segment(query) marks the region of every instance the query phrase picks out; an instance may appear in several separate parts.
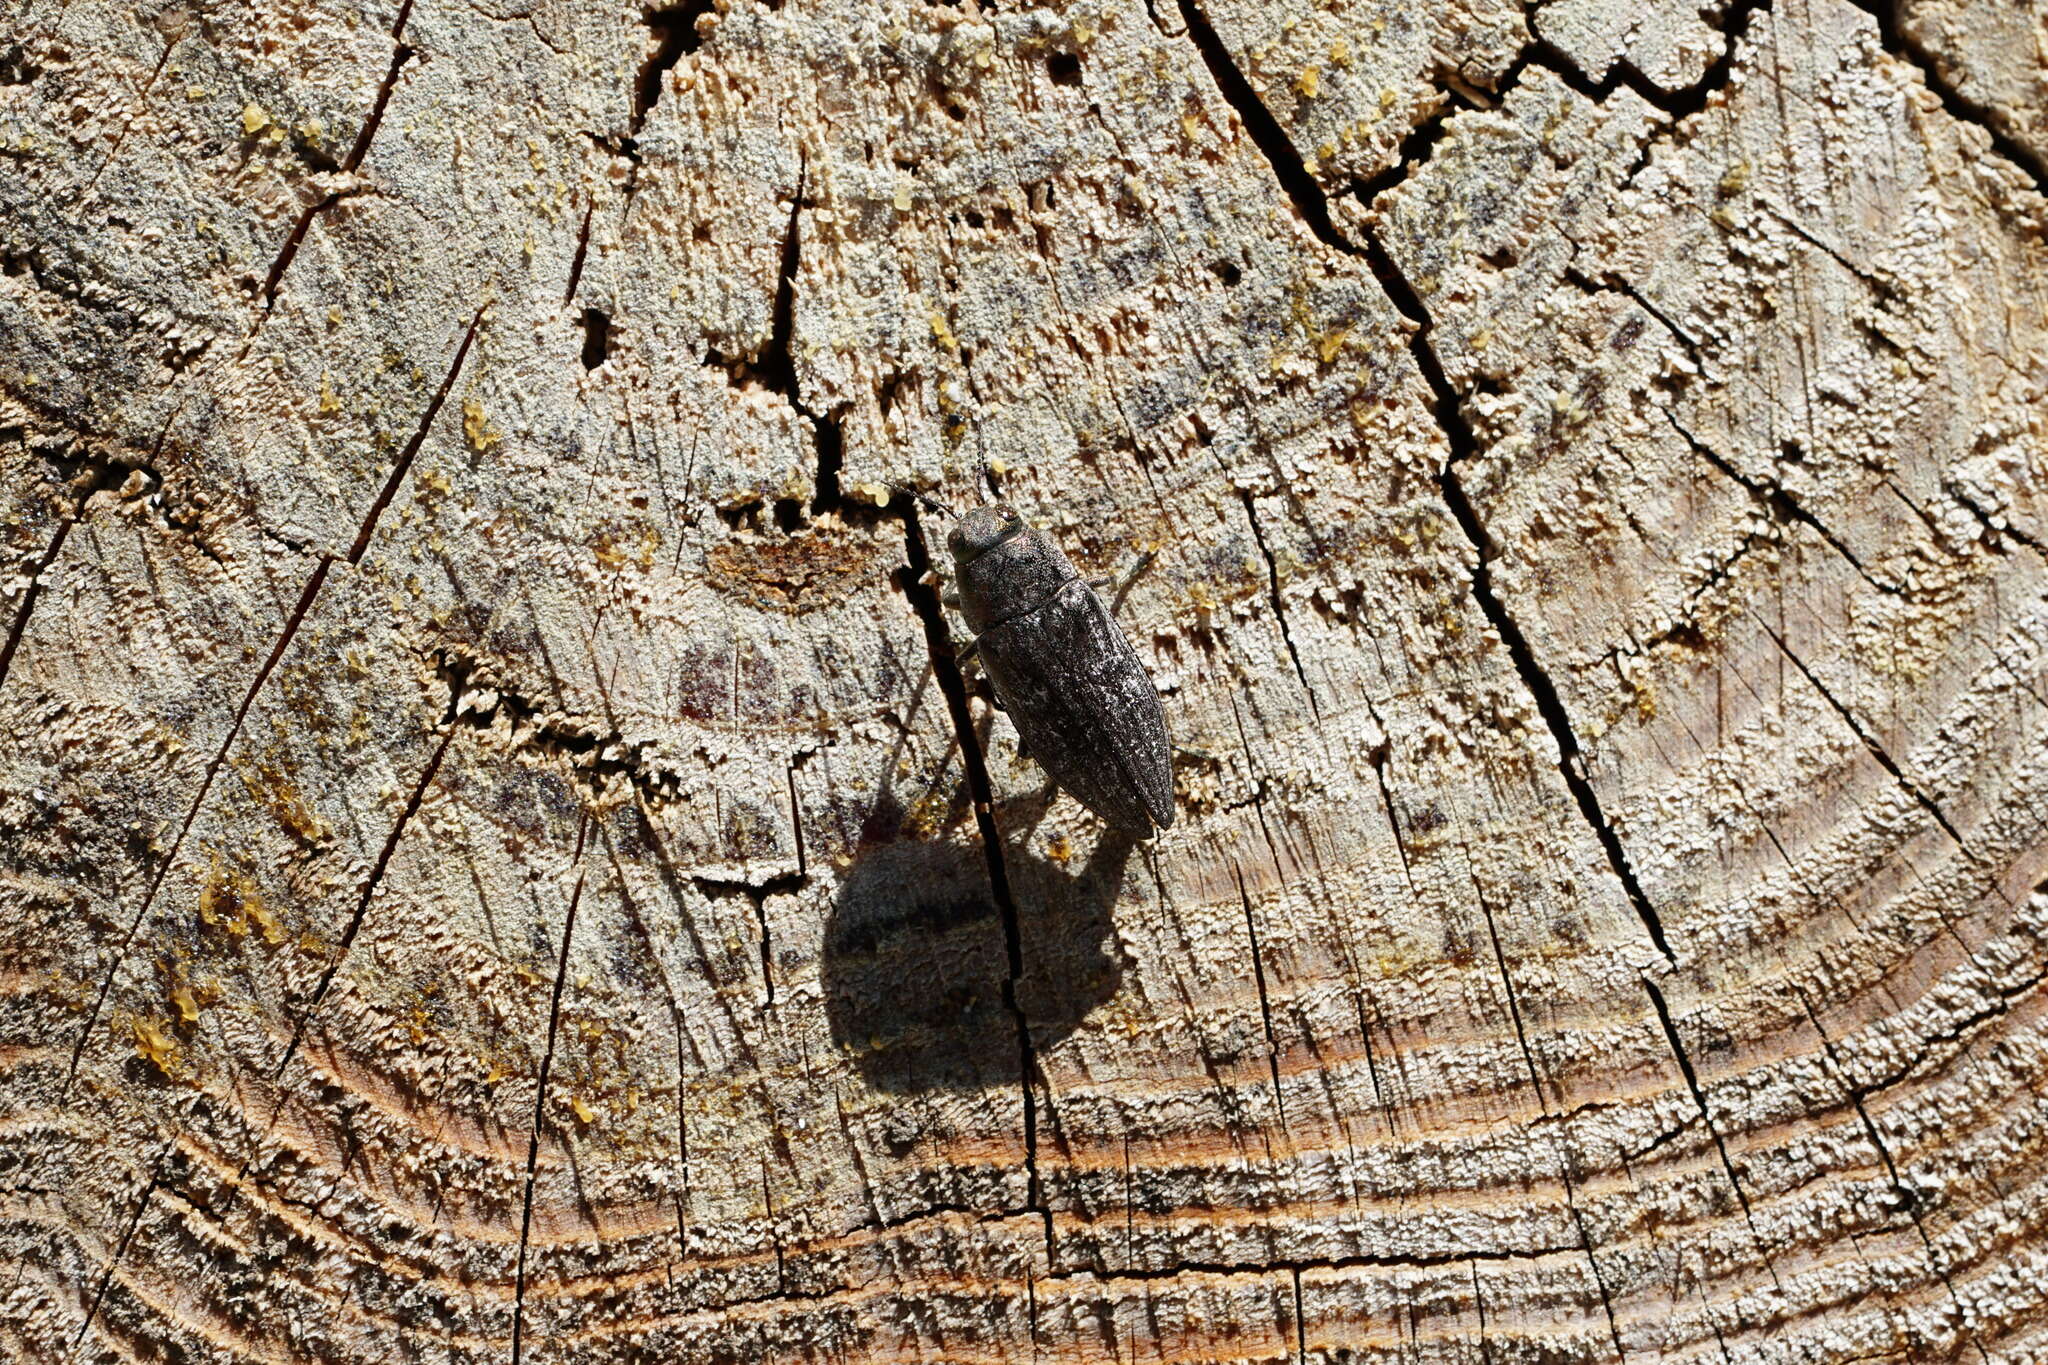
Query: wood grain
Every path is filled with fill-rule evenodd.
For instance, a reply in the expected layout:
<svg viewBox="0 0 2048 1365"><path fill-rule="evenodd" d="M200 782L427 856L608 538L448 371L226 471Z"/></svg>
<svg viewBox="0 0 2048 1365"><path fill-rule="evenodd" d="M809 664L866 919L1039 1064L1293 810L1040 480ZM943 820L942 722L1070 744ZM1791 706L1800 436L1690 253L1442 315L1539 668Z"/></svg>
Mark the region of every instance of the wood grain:
<svg viewBox="0 0 2048 1365"><path fill-rule="evenodd" d="M0 1358L109 1361L2039 1361L2048 1341L2048 231L2040 6L1723 4L1083 1L1059 7L324 1L277 10L13 0L0 50L0 1228ZM1135 847L1043 781L974 673L930 571L943 524L906 487L964 504L1000 492L1094 576L1158 552L1121 608L1179 742L1175 829Z"/></svg>

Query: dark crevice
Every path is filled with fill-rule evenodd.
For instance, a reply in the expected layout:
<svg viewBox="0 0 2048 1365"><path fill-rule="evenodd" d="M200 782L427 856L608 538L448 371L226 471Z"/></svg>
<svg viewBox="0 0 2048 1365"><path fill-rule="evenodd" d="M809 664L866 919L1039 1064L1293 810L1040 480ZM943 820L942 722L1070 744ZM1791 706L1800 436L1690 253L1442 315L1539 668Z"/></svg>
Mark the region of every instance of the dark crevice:
<svg viewBox="0 0 2048 1365"><path fill-rule="evenodd" d="M484 310L480 307L466 329L446 376L430 401L414 433L401 453L377 498L368 512L346 557L348 564L358 564L369 545L379 519L397 492L457 379L476 335Z"/></svg>
<svg viewBox="0 0 2048 1365"><path fill-rule="evenodd" d="M1658 951L1669 961L1676 962L1655 907L1647 897L1583 767L1582 752L1560 694L1538 662L1524 634L1493 589L1490 566L1496 550L1457 475L1457 464L1480 453L1480 442L1463 414L1457 394L1429 340L1433 322L1421 299L1377 238L1368 234L1364 252L1392 303L1415 326L1409 337L1409 352L1432 394L1433 412L1450 448L1438 482L1446 506L1475 551L1472 575L1473 597L1507 649L1519 675L1559 749L1559 770L1588 824L1600 842L1613 871Z"/></svg>
<svg viewBox="0 0 2048 1365"><path fill-rule="evenodd" d="M805 886L809 879L805 872L800 870L755 881L744 881L693 875L690 880L708 896L739 894L745 896L751 904L755 918L766 1006L771 1009L775 1006L775 988L773 964L773 940L766 912L766 900L772 894L791 894Z"/></svg>
<svg viewBox="0 0 2048 1365"><path fill-rule="evenodd" d="M715 11L715 0L686 0L686 3L644 10L643 22L656 38L655 49L641 66L636 79L630 130L637 134L649 114L661 97L666 75L684 56L698 51L701 39L697 29L698 20Z"/></svg>
<svg viewBox="0 0 2048 1365"><path fill-rule="evenodd" d="M1030 1206L987 1209L950 1202L939 1202L920 1206L912 1210L885 1217L879 1216L866 1220L861 1229L882 1232L899 1230L930 1219L948 1216L966 1217L979 1224L992 1224L1021 1217L1035 1217L1042 1211Z"/></svg>
<svg viewBox="0 0 2048 1365"><path fill-rule="evenodd" d="M1267 566L1269 593L1279 631L1297 677L1310 702L1312 714L1319 719L1320 711L1314 690L1306 676L1298 650L1292 638L1288 620L1282 599L1276 561L1264 537L1251 492L1240 489L1240 498L1245 510L1256 545Z"/></svg>
<svg viewBox="0 0 2048 1365"><path fill-rule="evenodd" d="M1561 696L1536 659L1532 647L1491 587L1488 537L1454 470L1455 455L1442 472L1440 484L1448 508L1479 556L1473 568L1473 595L1507 650L1559 750L1558 767L1585 820L1601 844L1612 869L1657 951L1669 961L1676 962L1658 913L1639 882L1620 838L1606 817L1585 769L1581 750Z"/></svg>
<svg viewBox="0 0 2048 1365"><path fill-rule="evenodd" d="M198 793L193 800L168 851L160 861L136 913L116 947L93 1004L75 1040L61 1096L67 1097L81 1062L83 1050L94 1029L128 949L147 914L217 776L244 723L254 701L305 620L335 560L323 554L284 623L272 649L252 681L203 776Z"/></svg>
<svg viewBox="0 0 2048 1365"><path fill-rule="evenodd" d="M582 135L609 155L622 158L632 163L635 172L629 173L628 182L629 188L643 158L637 140L625 134L604 134L585 128Z"/></svg>
<svg viewBox="0 0 2048 1365"><path fill-rule="evenodd" d="M756 899L776 894L792 894L808 884L808 875L802 871L791 871L757 879L726 878L694 873L688 878L697 888L708 896L741 895Z"/></svg>
<svg viewBox="0 0 2048 1365"><path fill-rule="evenodd" d="M445 732L434 750L406 804L399 815L368 874L351 915L337 943L332 960L322 973L304 1011L296 1021L288 1045L272 1075L274 1080L282 1077L301 1045L305 1030L318 1013L359 932L374 894L408 824L417 813L436 775L455 732L451 725Z"/></svg>
<svg viewBox="0 0 2048 1365"><path fill-rule="evenodd" d="M595 201L594 196L587 204L579 229L577 243L571 261L564 297L565 307L573 301L579 287L586 260ZM587 369L596 367L586 359L585 365ZM585 356L589 354L587 342Z"/></svg>
<svg viewBox="0 0 2048 1365"><path fill-rule="evenodd" d="M1737 565L1760 545L1776 543L1776 538L1768 533L1752 531L1746 534L1732 552L1713 566L1699 584L1688 592L1686 600L1673 623L1638 642L1631 633L1631 647L1612 646L1601 655L1600 664L1615 667L1617 678L1627 686L1626 676L1615 663L1623 655L1633 658L1642 657L1665 645L1675 644L1692 649L1703 648L1705 637L1698 619L1705 598L1731 576Z"/></svg>
<svg viewBox="0 0 2048 1365"><path fill-rule="evenodd" d="M915 500L899 494L889 505L903 517L907 563L900 573L900 586L923 628L934 677L945 700L968 783L986 861L991 894L1003 926L1007 968L1001 991L1002 1002L1014 1021L1017 1039L1027 1182L1027 1206L1041 1215L1049 1265L1057 1264L1051 1210L1045 1203L1037 1158L1038 1120L1034 1083L1039 1073L1030 1027L1017 995L1024 968L1019 917L1008 879L1001 836L993 812L993 790L939 593L928 580L933 568Z"/></svg>
<svg viewBox="0 0 2048 1365"><path fill-rule="evenodd" d="M1783 637L1753 611L1752 616L1781 652L1837 715L1874 760L1887 772L1900 789L1907 793L1940 827L1958 848L1967 852L1967 845L1939 805L1908 777L1875 736L1870 733L1847 707L1837 699L1795 652L1791 651Z"/></svg>
<svg viewBox="0 0 2048 1365"><path fill-rule="evenodd" d="M820 472L814 482L813 509L823 510L827 503L824 472L829 444L834 467L830 475L836 502L837 462L842 452L837 413L825 418L803 402L793 356L795 288L801 253L801 222L808 165L801 166L782 245L776 288L772 306L770 340L753 365L763 385L782 396L797 413L811 422L814 434L814 456ZM827 420L831 425L830 437L826 433Z"/></svg>
<svg viewBox="0 0 2048 1365"><path fill-rule="evenodd" d="M1791 987L1821 1042L1826 1059L1841 1081L1844 1092L1851 1101L1867 1137L1886 1170L1896 1198L1913 1219L1924 1243L1928 1239L1918 1211L1919 1197L1903 1180L1893 1156L1868 1111L1864 1089L1850 1083L1833 1039L1823 1027L1809 997L1795 981Z"/></svg>
<svg viewBox="0 0 2048 1365"><path fill-rule="evenodd" d="M1259 939L1252 906L1241 871L1233 867L1244 911L1252 962L1255 978L1277 1115L1283 1132L1287 1127L1278 1057L1279 1050L1272 1020L1270 1004Z"/></svg>
<svg viewBox="0 0 2048 1365"><path fill-rule="evenodd" d="M58 521L49 546L29 572L28 583L4 644L0 646L0 686L4 684L30 616L41 590L41 577L50 569L61 551L73 521L69 517Z"/></svg>
<svg viewBox="0 0 2048 1365"><path fill-rule="evenodd" d="M1603 78L1594 82L1569 54L1531 28L1531 39L1500 82L1503 91L1512 87L1530 65L1552 72L1569 89L1598 104L1624 87L1667 116L1673 125L1705 109L1713 93L1725 86L1732 70L1738 40L1745 36L1753 13L1769 9L1769 0L1736 0L1723 25L1724 49L1697 80L1675 91L1659 86L1626 59L1616 58Z"/></svg>
<svg viewBox="0 0 2048 1365"><path fill-rule="evenodd" d="M1902 1064L1889 1072L1857 1088L1858 1093L1867 1098L1899 1085L1911 1077L1940 1047L1960 1042L1979 1026L2008 1014L2013 1001L2031 993L2048 980L2048 972L2043 972L2007 985L1994 987L1984 1006L1925 1040L1924 1045Z"/></svg>
<svg viewBox="0 0 2048 1365"><path fill-rule="evenodd" d="M801 214L806 205L807 166L800 169L781 249L768 341L755 356L745 359L728 358L715 350L708 353L705 362L726 369L735 384L755 383L782 397L812 428L815 466L814 491L807 508L811 516L844 509L841 477L844 455L843 418L851 403L843 403L822 411L805 402L794 362L795 286L801 254Z"/></svg>
<svg viewBox="0 0 2048 1365"><path fill-rule="evenodd" d="M285 274L299 250L315 218L338 202L342 196L340 191L333 191L310 204L299 215L268 271L260 293L260 297L266 314L272 309L277 291Z"/></svg>
<svg viewBox="0 0 2048 1365"><path fill-rule="evenodd" d="M1576 287L1589 294L1611 291L1622 294L1658 323L1683 347L1696 370L1704 371L1704 359L1698 342L1629 281L1612 270L1607 271L1597 280L1587 276L1574 264L1568 264L1564 269L1565 278Z"/></svg>
<svg viewBox="0 0 2048 1365"><path fill-rule="evenodd" d="M499 684L488 661L453 643L436 647L426 660L449 691L447 720L479 732L503 731L512 749L561 762L590 785L593 796L601 798L617 780L630 785L645 810L656 810L679 797L682 787L679 774L658 764L650 753L654 740L628 740L617 728L604 728L575 715L552 714L535 702ZM757 886L696 878L703 889L781 890L776 881Z"/></svg>
<svg viewBox="0 0 2048 1365"><path fill-rule="evenodd" d="M1305 222L1321 242L1346 254L1364 255L1395 308L1416 326L1408 341L1418 369L1432 391L1434 413L1451 449L1439 482L1446 504L1478 554L1472 578L1475 598L1501 638L1558 745L1560 771L1656 948L1668 960L1675 961L1655 908L1644 893L1618 837L1602 811L1593 786L1582 770L1581 751L1559 693L1536 661L1528 642L1491 588L1489 538L1455 474L1456 463L1478 453L1480 445L1460 409L1458 397L1430 343L1431 316L1384 247L1372 233L1363 233L1363 245L1351 242L1333 225L1325 196L1273 115L1259 100L1195 0L1177 0L1188 29L1223 97L1231 104ZM1728 79L1737 42L1762 0L1738 0L1729 22L1727 50L1693 89L1651 101L1678 119L1704 108L1711 91ZM1527 56L1540 59L1544 44L1538 39Z"/></svg>
<svg viewBox="0 0 2048 1365"><path fill-rule="evenodd" d="M1735 1170L1725 1142L1711 1113L1696 1072L1678 1034L1666 1001L1655 983L1645 976L1641 982L1651 1001L1669 1048L1679 1067L1683 1078L1718 1153L1721 1164L1749 1225L1751 1233L1775 1282L1777 1278L1775 1267L1756 1225L1752 1208Z"/></svg>
<svg viewBox="0 0 2048 1365"><path fill-rule="evenodd" d="M1273 114L1261 102L1196 0L1177 0L1189 36L1196 45L1223 98L1230 104L1312 233L1327 246L1347 254L1358 254L1358 247L1337 230L1330 216L1326 196Z"/></svg>
<svg viewBox="0 0 2048 1365"><path fill-rule="evenodd" d="M1414 888L1412 869L1386 770L1390 759L1390 745L1383 739L1369 754L1388 825L1404 870L1404 876L1413 892Z"/></svg>
<svg viewBox="0 0 2048 1365"><path fill-rule="evenodd" d="M1793 234L1835 262L1843 271L1859 281L1881 302L1900 301L1901 291L1895 283L1875 274L1854 262L1838 248L1822 239L1798 221L1766 201L1761 204L1762 209ZM1877 331L1861 319L1857 319L1858 323L1874 341L1896 352L1899 348L1896 342Z"/></svg>
<svg viewBox="0 0 2048 1365"><path fill-rule="evenodd" d="M520 1234L515 1277L515 1307L511 1350L513 1365L520 1365L523 1339L523 1299L526 1280L526 1267L538 1151L575 922L586 873L580 868L590 820L586 812L579 821L577 844L571 861L580 867L567 906L558 963L551 994L545 1045L536 1085L536 1095L525 1170Z"/></svg>
<svg viewBox="0 0 2048 1365"><path fill-rule="evenodd" d="M1530 1079L1540 1112L1548 1117L1550 1110L1544 1090L1542 1073L1535 1060L1527 1035L1516 991L1506 963L1492 906L1480 887L1475 872L1472 876L1475 895L1483 914L1511 1019Z"/></svg>
<svg viewBox="0 0 2048 1365"><path fill-rule="evenodd" d="M73 1343L72 1350L74 1358L90 1329L110 1289L114 1276L139 1228L140 1223L150 1201L162 1186L162 1167L164 1159L171 1149L167 1146L152 1165L151 1173L137 1202L125 1229L99 1280Z"/></svg>
<svg viewBox="0 0 2048 1365"><path fill-rule="evenodd" d="M402 68L417 51L403 41L403 32L412 8L413 0L403 0L392 30L394 47L390 64L372 107L342 164L343 171L352 172L360 167L379 128Z"/></svg>
<svg viewBox="0 0 2048 1365"><path fill-rule="evenodd" d="M1691 1129L1701 1119L1696 1115L1684 1118L1673 1127L1657 1134L1646 1144L1638 1148L1623 1150L1620 1155L1624 1167L1643 1161Z"/></svg>
<svg viewBox="0 0 2048 1365"><path fill-rule="evenodd" d="M1962 94L1945 76L1936 57L1905 31L1899 20L1897 0L1853 0L1875 20L1884 50L1918 69L1925 84L1953 119L1978 127L1988 135L1993 150L2027 175L2037 193L2048 196L2048 159L1999 128L1992 110Z"/></svg>
<svg viewBox="0 0 2048 1365"><path fill-rule="evenodd" d="M1690 433L1670 411L1666 410L1667 421L1693 451L1726 477L1746 490L1761 504L1776 523L1794 522L1808 527L1846 561L1869 586L1886 595L1903 596L1905 591L1902 586L1881 580L1872 575L1860 558L1836 534L1780 484L1757 479L1742 473L1730 462Z"/></svg>
<svg viewBox="0 0 2048 1365"><path fill-rule="evenodd" d="M605 363L610 356L612 327L610 315L596 308L586 308L582 316L583 342L580 359L585 371L594 371Z"/></svg>
<svg viewBox="0 0 2048 1365"><path fill-rule="evenodd" d="M1305 1322L1301 1267L1291 1267L1294 1308L1294 1322L1297 1365L1307 1365L1307 1351L1305 1335Z"/></svg>
<svg viewBox="0 0 2048 1365"><path fill-rule="evenodd" d="M1427 163L1435 148L1444 135L1452 116L1478 107L1462 99L1447 98L1436 110L1412 127L1399 146L1395 160L1370 177L1355 178L1342 193L1355 198L1363 205L1370 206L1379 195L1400 185Z"/></svg>
<svg viewBox="0 0 2048 1365"><path fill-rule="evenodd" d="M1737 0L1724 27L1725 49L1696 82L1676 92L1663 89L1626 61L1616 60L1602 79L1593 82L1568 54L1530 27L1528 41L1493 86L1495 96L1502 101L1517 87L1531 66L1548 71L1571 91L1598 105L1624 86L1667 117L1671 126L1704 110L1713 93L1728 84L1738 40L1745 35L1754 12L1769 9L1769 0ZM1377 196L1398 186L1426 162L1450 118L1470 105L1454 104L1442 108L1414 128L1403 143L1397 161L1370 178L1355 181L1347 191L1369 206ZM1646 142L1638 159L1622 178L1625 184L1640 169L1655 143Z"/></svg>
<svg viewBox="0 0 2048 1365"><path fill-rule="evenodd" d="M837 510L843 506L841 475L844 457L843 407L813 418L815 437L816 471L813 496L810 506L811 515L816 516L830 510Z"/></svg>
<svg viewBox="0 0 2048 1365"><path fill-rule="evenodd" d="M1580 1241L1578 1249L1585 1259L1600 1297L1618 1359L1626 1363L1627 1355L1620 1333L1610 1290L1595 1253L1584 1215L1577 1202L1575 1185L1561 1156L1559 1175L1565 1191L1567 1208Z"/></svg>
<svg viewBox="0 0 2048 1365"><path fill-rule="evenodd" d="M2003 552L2004 547L1998 543L1998 538L2008 538L2029 549L2044 560L2048 560L2048 547L2042 540L2011 524L2010 517L2003 518L2005 525L1994 521L1993 515L1981 507L1960 488L1952 483L1945 483L1943 490L1975 518L1993 538L1989 543L1994 552Z"/></svg>

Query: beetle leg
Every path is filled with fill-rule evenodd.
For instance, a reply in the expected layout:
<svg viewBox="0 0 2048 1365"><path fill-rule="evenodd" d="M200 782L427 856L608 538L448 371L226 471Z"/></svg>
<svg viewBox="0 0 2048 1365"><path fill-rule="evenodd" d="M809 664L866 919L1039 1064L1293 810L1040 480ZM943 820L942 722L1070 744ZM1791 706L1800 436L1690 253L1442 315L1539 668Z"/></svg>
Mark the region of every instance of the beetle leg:
<svg viewBox="0 0 2048 1365"><path fill-rule="evenodd" d="M957 610L960 606L960 599L956 590L947 589L941 592L940 599L943 606Z"/></svg>
<svg viewBox="0 0 2048 1365"><path fill-rule="evenodd" d="M1120 576L1090 580L1090 586L1099 590L1112 587L1110 608L1112 616L1117 613L1135 581L1150 565L1156 556L1156 552L1148 550L1139 555L1131 567Z"/></svg>
<svg viewBox="0 0 2048 1365"><path fill-rule="evenodd" d="M955 653L956 660L962 663L970 661L975 655L979 642L976 638L970 640L963 646L957 649Z"/></svg>

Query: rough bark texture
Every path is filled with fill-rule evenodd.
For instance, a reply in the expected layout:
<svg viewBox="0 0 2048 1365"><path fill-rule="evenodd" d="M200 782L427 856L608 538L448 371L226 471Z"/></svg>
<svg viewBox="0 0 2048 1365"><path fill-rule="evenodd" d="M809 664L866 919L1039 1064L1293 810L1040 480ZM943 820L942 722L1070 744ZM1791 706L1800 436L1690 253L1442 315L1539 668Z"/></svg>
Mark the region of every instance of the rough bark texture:
<svg viewBox="0 0 2048 1365"><path fill-rule="evenodd" d="M1508 0L1079 0L1058 10L692 0L663 11L552 0L320 0L301 6L3 0L0 45L0 962L0 1352L17 1361L2039 1361L2048 1357L2048 9L2023 3ZM1046 787L965 672L928 570L937 525L895 482L973 501L983 473L1094 574L1158 549L1122 608L1181 742L1177 827L1137 848Z"/></svg>

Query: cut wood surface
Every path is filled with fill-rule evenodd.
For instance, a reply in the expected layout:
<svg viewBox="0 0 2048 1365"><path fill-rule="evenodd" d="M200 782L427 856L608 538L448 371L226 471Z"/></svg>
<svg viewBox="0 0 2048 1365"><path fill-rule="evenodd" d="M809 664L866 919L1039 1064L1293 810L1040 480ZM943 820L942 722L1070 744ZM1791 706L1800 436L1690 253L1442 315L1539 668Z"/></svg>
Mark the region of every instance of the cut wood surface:
<svg viewBox="0 0 2048 1365"><path fill-rule="evenodd" d="M2048 11L2042 0L1706 0L1079 0L1059 8L692 0L667 10L552 0L0 1L0 1357L29 1362L1793 1362L2048 1361ZM1136 846L1045 783L976 675L942 591L944 519L898 487L965 504L1000 493L1097 576L1157 551L1120 608L1179 744L1175 828Z"/></svg>

